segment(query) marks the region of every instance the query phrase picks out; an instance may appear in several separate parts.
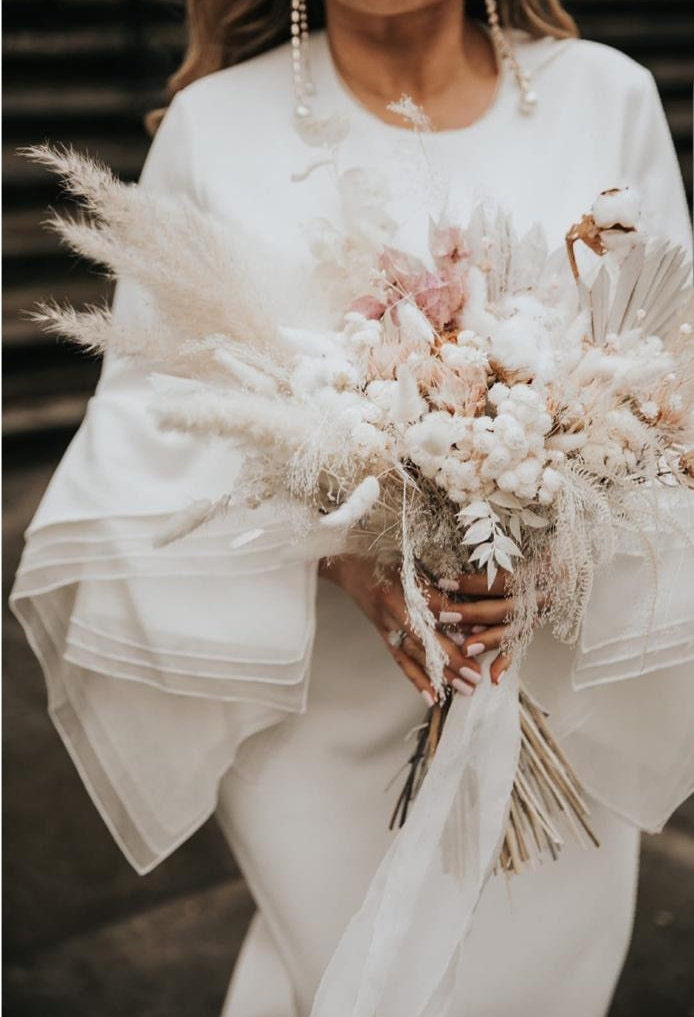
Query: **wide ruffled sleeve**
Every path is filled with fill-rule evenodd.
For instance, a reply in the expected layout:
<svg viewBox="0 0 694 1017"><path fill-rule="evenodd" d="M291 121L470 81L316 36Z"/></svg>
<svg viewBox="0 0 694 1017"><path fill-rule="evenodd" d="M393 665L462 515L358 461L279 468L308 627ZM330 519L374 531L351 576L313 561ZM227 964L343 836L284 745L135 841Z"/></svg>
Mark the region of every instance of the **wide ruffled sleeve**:
<svg viewBox="0 0 694 1017"><path fill-rule="evenodd" d="M694 491L662 487L651 501L652 516L639 535L625 533L613 563L597 576L575 652L556 644L545 631L539 633L522 670L525 681L551 712L553 727L587 789L608 807L647 831L658 832L679 804L694 791ZM691 251L691 225L676 153L654 79L650 73L640 68L624 120L622 147L622 177L641 194L643 227Z"/></svg>
<svg viewBox="0 0 694 1017"><path fill-rule="evenodd" d="M96 805L128 859L141 874L152 868L198 827L215 809L218 780L232 763L241 740L305 706L314 624L315 565L286 563L279 550L287 544L286 527L269 515L262 520L263 535L248 545L234 540L249 524L230 515L173 544L157 549L154 542L168 516L200 498L214 498L232 488L239 456L227 445L159 431L149 412L150 388L141 368L123 359L107 357L96 393L90 401L85 419L59 466L26 535L26 545L10 601L41 664L47 684L49 712ZM156 135L140 181L145 188L199 200L194 169L195 140L183 97L175 100ZM131 329L144 328L152 313L145 295L126 279L118 283L113 313Z"/></svg>

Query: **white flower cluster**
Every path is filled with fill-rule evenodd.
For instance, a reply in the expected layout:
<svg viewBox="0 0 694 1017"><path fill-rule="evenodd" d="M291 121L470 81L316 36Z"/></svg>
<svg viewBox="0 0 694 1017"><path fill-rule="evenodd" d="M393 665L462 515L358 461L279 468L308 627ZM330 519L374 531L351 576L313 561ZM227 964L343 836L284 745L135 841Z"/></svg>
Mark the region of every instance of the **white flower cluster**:
<svg viewBox="0 0 694 1017"><path fill-rule="evenodd" d="M552 425L552 416L547 410L542 394L527 384L506 385L496 382L488 392L489 413L472 418L440 411L430 412L408 427L402 440L405 453L427 478L435 480L455 503L465 505L471 498L486 497L497 488L516 497L522 503L538 500L541 504L550 505L561 485L561 476L552 464L563 459L563 453L545 449L545 437Z"/></svg>

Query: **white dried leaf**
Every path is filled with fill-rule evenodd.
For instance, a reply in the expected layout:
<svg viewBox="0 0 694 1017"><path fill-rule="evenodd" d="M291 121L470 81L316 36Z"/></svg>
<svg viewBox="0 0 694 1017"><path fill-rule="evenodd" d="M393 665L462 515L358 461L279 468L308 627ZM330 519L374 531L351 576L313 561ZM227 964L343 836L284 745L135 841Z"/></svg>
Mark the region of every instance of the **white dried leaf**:
<svg viewBox="0 0 694 1017"><path fill-rule="evenodd" d="M503 534L496 534L494 542L496 554L497 549L507 555L522 557L522 553L514 541L509 537Z"/></svg>
<svg viewBox="0 0 694 1017"><path fill-rule="evenodd" d="M489 501L494 504L501 507L511 509L516 509L521 508L522 504L520 500L511 492L496 490L489 495Z"/></svg>
<svg viewBox="0 0 694 1017"><path fill-rule="evenodd" d="M494 548L492 543L485 543L479 545L474 549L469 558L469 562L477 563L484 566L489 560L493 552Z"/></svg>
<svg viewBox="0 0 694 1017"><path fill-rule="evenodd" d="M494 551L494 559L499 566L509 572L513 572L513 563L511 557L506 552L495 546Z"/></svg>
<svg viewBox="0 0 694 1017"><path fill-rule="evenodd" d="M521 515L522 522L526 525L532 528L545 528L548 524L548 520L544 517L530 509L526 508L522 510Z"/></svg>
<svg viewBox="0 0 694 1017"><path fill-rule="evenodd" d="M473 520L487 517L491 515L491 510L489 505L485 501L477 500L471 503L459 512L459 517L463 519L469 519Z"/></svg>
<svg viewBox="0 0 694 1017"><path fill-rule="evenodd" d="M467 530L464 536L464 543L475 545L481 543L489 538L492 532L492 520L488 518L481 519L471 525Z"/></svg>

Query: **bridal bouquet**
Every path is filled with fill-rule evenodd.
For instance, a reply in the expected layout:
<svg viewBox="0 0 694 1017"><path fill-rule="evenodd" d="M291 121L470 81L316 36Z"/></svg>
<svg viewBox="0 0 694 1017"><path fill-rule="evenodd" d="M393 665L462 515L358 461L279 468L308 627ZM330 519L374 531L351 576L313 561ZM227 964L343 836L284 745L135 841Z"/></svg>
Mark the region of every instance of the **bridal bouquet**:
<svg viewBox="0 0 694 1017"><path fill-rule="evenodd" d="M231 440L244 450L243 466L222 500L196 502L171 520L160 541L177 540L231 507L275 503L290 514L297 544L312 557L351 552L400 569L411 626L425 648L429 676L439 696L420 735L396 814L403 821L438 743L450 700L443 675L446 662L425 590L431 581L453 596L463 573L506 571L515 607L506 651L518 660L540 620L567 643L576 639L596 568L606 566L624 530L639 534L652 516L656 487L692 483L693 379L684 350L691 337L693 313L685 252L638 229L638 196L629 189L603 192L580 222L568 228L566 247L550 254L541 228L516 236L509 214L480 202L466 224L445 217L431 224L426 263L391 245L393 230L375 187L354 169L340 176L341 201L353 211L351 232L342 233L325 220L312 225L309 237L322 285L346 296L331 330L291 326L272 311L249 264L248 243L190 206L119 184L109 173L70 152L34 152L64 175L71 192L81 197L92 220L56 219L54 225L73 248L142 286L156 306L158 323L132 334L103 310L43 307L38 316L44 324L91 348L137 357L156 375L152 406L162 428ZM575 828L589 831L581 788L553 739L540 708L521 690L521 751L500 863L515 871L535 853L558 851L560 814ZM250 527L243 539L251 542L263 532Z"/></svg>

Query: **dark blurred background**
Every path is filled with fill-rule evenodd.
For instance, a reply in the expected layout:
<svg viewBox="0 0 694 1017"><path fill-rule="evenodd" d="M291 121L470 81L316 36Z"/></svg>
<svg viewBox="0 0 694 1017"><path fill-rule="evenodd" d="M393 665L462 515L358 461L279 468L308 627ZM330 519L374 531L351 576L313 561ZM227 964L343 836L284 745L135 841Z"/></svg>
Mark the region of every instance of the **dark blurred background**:
<svg viewBox="0 0 694 1017"><path fill-rule="evenodd" d="M46 715L43 681L37 664L5 606L4 741L4 947L4 1001L6 1017L216 1017L253 904L215 824L211 822L147 878L137 878L119 852L97 814ZM107 284L84 264L72 260L40 226L47 205L61 202L51 178L16 155L16 147L48 139L69 142L101 157L124 178L136 179L149 142L141 122L144 112L163 103L162 84L182 53L182 7L168 0L4 0L4 396L5 506L4 605L21 549L21 537L55 465L80 420L98 374L98 362L41 335L20 311L49 296L79 304L109 295ZM609 1017L694 1017L694 802L678 811L663 835L644 839L638 916L633 944ZM619 47L651 69L658 80L690 196L692 172L691 82L694 75L694 3L690 0L579 0L566 4L587 37Z"/></svg>

